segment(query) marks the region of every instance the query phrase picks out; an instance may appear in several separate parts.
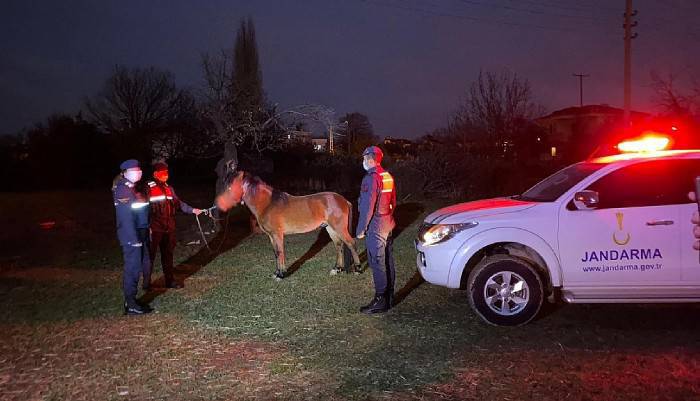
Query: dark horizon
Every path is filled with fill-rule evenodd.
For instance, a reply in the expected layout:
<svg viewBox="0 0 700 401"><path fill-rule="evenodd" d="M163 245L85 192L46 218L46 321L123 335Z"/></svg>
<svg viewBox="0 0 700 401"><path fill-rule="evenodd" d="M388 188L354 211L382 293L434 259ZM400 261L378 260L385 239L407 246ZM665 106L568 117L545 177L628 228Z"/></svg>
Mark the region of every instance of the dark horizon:
<svg viewBox="0 0 700 401"><path fill-rule="evenodd" d="M3 38L14 38L0 45L0 108L1 134L13 134L55 113L77 113L86 97L96 94L116 63L130 67L153 66L173 72L179 85L195 88L202 82L201 54L232 48L239 19L251 16L255 22L265 90L269 100L283 107L315 102L335 109L337 117L356 111L368 115L377 135L413 139L445 124L471 81L477 78L479 71L511 70L531 82L535 100L549 112L578 104L578 80L572 73L590 74L584 81L584 103L622 107L623 40L621 27L625 1L592 1L443 1L439 2L380 0L324 2L317 0L294 2L272 1L195 2L99 3L84 1L26 3L10 0L1 16ZM692 26L694 11L700 11L700 4L689 1L635 0L638 37L633 42L633 109L656 113L650 83L650 72L689 74L700 60L695 50L700 31Z"/></svg>

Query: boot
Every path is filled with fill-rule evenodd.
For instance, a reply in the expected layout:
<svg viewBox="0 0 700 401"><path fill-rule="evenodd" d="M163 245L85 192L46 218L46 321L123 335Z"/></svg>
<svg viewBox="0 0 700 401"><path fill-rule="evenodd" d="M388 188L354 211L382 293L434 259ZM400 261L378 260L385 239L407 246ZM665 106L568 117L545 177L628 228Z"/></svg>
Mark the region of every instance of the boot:
<svg viewBox="0 0 700 401"><path fill-rule="evenodd" d="M132 306L125 304L124 307L124 314L127 315L139 315L148 314L152 312L153 310L150 306L146 305L143 305L135 304Z"/></svg>
<svg viewBox="0 0 700 401"><path fill-rule="evenodd" d="M377 294L369 304L360 308L360 312L367 314L374 314L387 312L389 308L387 296L381 294Z"/></svg>

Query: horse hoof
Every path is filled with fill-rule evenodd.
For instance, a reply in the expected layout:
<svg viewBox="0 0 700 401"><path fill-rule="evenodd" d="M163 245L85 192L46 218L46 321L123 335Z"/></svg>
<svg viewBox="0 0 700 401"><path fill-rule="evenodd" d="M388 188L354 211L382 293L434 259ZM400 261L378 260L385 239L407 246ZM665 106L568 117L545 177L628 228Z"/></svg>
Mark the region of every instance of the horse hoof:
<svg viewBox="0 0 700 401"><path fill-rule="evenodd" d="M340 273L341 271L340 269L336 267L336 268L331 269L330 271L330 275L336 275Z"/></svg>
<svg viewBox="0 0 700 401"><path fill-rule="evenodd" d="M280 280L284 278L285 277L285 273L281 271L277 270L273 275L273 278Z"/></svg>

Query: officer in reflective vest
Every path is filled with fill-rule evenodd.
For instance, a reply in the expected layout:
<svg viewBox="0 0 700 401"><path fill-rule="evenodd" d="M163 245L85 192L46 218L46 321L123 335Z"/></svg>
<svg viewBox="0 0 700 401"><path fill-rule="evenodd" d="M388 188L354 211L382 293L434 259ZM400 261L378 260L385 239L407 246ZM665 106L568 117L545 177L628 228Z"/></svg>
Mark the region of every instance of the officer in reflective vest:
<svg viewBox="0 0 700 401"><path fill-rule="evenodd" d="M392 306L395 278L395 268L393 254L393 240L391 233L395 226L393 215L396 204L396 193L393 176L382 168L381 163L383 156L381 149L375 146L369 146L363 153L363 166L367 173L362 181L359 203L359 218L356 230L358 239L365 238L368 259L368 263L372 271L375 290L375 295L371 302L359 310L363 313L372 314L385 312Z"/></svg>
<svg viewBox="0 0 700 401"><path fill-rule="evenodd" d="M167 183L169 178L168 165L164 162L159 162L154 165L153 175L156 180L148 182L151 219L150 227L151 231L150 262L152 267L158 248L161 253L161 262L165 279L165 287L170 288L182 288L181 284L177 283L174 278L173 254L176 243L176 228L175 217L176 209L180 209L183 213L200 215L202 210L190 206L178 198L173 187ZM150 276L147 281L150 282Z"/></svg>
<svg viewBox="0 0 700 401"><path fill-rule="evenodd" d="M116 221L117 235L122 248L124 263L123 282L124 304L124 313L128 315L137 315L149 313L153 310L147 305L138 303L136 299L139 278L144 269L144 263L148 263L148 255L140 238L138 229L139 221L139 211L148 206L147 202L139 201L133 185L140 180L142 174L138 161L131 159L123 162L120 166L121 172L114 181L112 187L113 198L116 214Z"/></svg>

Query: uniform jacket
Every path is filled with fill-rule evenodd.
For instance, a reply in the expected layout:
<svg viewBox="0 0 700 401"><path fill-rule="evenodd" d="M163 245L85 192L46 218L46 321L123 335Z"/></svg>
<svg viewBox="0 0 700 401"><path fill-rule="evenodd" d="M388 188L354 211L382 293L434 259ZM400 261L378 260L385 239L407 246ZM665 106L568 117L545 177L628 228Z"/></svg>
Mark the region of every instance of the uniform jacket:
<svg viewBox="0 0 700 401"><path fill-rule="evenodd" d="M148 202L139 202L133 186L135 185L122 176L118 176L114 181L112 187L113 198L116 214L116 222L117 236L122 246L140 246L141 242L139 241L137 233L138 223L138 217L137 213L142 209L148 206Z"/></svg>
<svg viewBox="0 0 700 401"><path fill-rule="evenodd" d="M193 208L179 199L175 192L174 188L166 183L155 181L148 182L149 190L149 194L151 221L150 227L152 231L163 232L175 232L175 217L176 209L180 209L182 212L190 214L193 213Z"/></svg>
<svg viewBox="0 0 700 401"><path fill-rule="evenodd" d="M396 192L393 177L380 166L368 170L362 181L359 202L359 216L356 234L364 233L370 228L389 232L394 228L395 224L393 217L393 212L396 206Z"/></svg>

